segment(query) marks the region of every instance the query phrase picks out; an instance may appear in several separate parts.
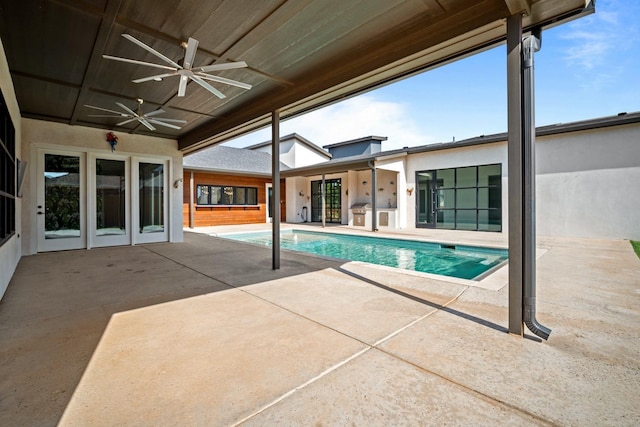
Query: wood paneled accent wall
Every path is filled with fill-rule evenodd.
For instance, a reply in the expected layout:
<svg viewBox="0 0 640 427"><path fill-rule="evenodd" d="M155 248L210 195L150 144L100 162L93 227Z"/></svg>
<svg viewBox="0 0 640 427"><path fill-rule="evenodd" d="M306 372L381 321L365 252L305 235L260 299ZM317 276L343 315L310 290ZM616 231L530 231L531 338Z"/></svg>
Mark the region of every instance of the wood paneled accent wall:
<svg viewBox="0 0 640 427"><path fill-rule="evenodd" d="M271 179L254 177L210 173L199 171L194 171L194 191L200 185L240 186L257 188L258 206L199 206L194 203L194 227L258 223L265 223L267 216L267 207L266 184L271 183ZM190 208L190 183L191 171L184 169L183 182L183 225L189 228ZM286 218L285 180L281 179L281 200L280 208L281 222Z"/></svg>

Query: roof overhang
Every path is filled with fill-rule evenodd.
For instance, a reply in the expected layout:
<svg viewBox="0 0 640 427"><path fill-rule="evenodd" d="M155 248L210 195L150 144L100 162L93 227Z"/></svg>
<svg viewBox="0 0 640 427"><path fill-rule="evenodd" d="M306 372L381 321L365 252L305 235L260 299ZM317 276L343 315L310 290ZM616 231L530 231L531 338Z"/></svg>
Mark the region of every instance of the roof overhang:
<svg viewBox="0 0 640 427"><path fill-rule="evenodd" d="M589 0L289 0L270 1L240 0L159 2L155 0L124 1L120 0L51 0L43 2L17 2L13 0L0 0L0 33L22 117L177 139L181 150L187 153L231 139L269 125L274 110L285 120L502 43L506 36L505 18L522 12L525 29L555 25L593 11ZM184 55L181 42L192 36L200 42L194 64L198 66L245 60L250 67L219 72L219 76L252 84L251 90L225 85L217 86L227 97L220 99L198 85L188 84L186 97L177 97L177 78L169 77L159 82L132 83L133 79L156 74L151 67L103 59L104 54L157 63L159 59L120 36L130 34L178 63ZM95 117L85 104L114 109L116 101L135 109L137 98L144 99L143 114L162 107L166 117L188 121L181 130L163 129L151 132L137 122L121 125L118 118Z"/></svg>

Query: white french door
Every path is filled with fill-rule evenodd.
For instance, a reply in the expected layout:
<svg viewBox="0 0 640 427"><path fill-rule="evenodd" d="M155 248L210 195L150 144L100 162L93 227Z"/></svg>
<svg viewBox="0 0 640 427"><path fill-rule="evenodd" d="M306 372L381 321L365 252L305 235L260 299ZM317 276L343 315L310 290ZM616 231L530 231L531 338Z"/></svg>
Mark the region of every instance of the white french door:
<svg viewBox="0 0 640 427"><path fill-rule="evenodd" d="M89 247L97 247L123 245L131 244L131 200L130 161L129 157L113 155L90 155L88 164L89 188L88 206L89 218L88 222L89 234Z"/></svg>
<svg viewBox="0 0 640 427"><path fill-rule="evenodd" d="M148 158L106 153L99 154L40 148L38 152L37 214L38 252L169 241L169 201L170 193L168 189L170 165L169 159Z"/></svg>
<svg viewBox="0 0 640 427"><path fill-rule="evenodd" d="M38 150L38 156L37 209L38 251L42 252L85 248L87 243L86 232L86 183L85 154L76 152L56 150Z"/></svg>
<svg viewBox="0 0 640 427"><path fill-rule="evenodd" d="M132 181L137 190L132 192L132 197L135 215L133 215L134 243L147 243L168 241L168 220L169 216L168 201L169 196L168 185L168 161L161 161L157 159L141 158L132 158Z"/></svg>

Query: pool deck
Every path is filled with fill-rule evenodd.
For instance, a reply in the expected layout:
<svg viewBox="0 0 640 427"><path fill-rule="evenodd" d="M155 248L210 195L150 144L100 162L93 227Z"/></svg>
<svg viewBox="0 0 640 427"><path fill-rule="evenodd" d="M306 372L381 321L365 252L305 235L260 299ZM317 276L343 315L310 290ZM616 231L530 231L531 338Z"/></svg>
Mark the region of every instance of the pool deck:
<svg viewBox="0 0 640 427"><path fill-rule="evenodd" d="M135 425L171 426L280 425L410 425L568 425L640 425L640 263L628 241L549 238L538 238L538 320L553 331L548 341L541 341L528 334L523 338L506 333L508 310L506 269L499 270L488 286L321 258L283 250L280 270L271 270L271 249L209 237L210 233L262 229L266 226L205 228L185 233L185 242L59 252L23 257L0 306L0 425L78 426ZM506 247L506 237L495 233L421 231L378 234L436 241ZM345 227L327 227L331 232L353 232Z"/></svg>

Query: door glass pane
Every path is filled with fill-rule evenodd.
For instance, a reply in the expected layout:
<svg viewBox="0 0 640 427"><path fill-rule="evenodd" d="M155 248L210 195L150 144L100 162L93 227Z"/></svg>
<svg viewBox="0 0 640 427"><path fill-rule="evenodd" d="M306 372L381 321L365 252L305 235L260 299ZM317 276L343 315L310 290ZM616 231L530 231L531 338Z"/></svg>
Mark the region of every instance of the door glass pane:
<svg viewBox="0 0 640 427"><path fill-rule="evenodd" d="M455 189L449 189L447 190L438 190L438 209L455 209Z"/></svg>
<svg viewBox="0 0 640 427"><path fill-rule="evenodd" d="M456 192L456 208L461 209L476 208L476 189L474 188L472 189L458 189Z"/></svg>
<svg viewBox="0 0 640 427"><path fill-rule="evenodd" d="M457 188L468 187L476 187L476 167L466 167L462 168L457 168L457 179L456 186Z"/></svg>
<svg viewBox="0 0 640 427"><path fill-rule="evenodd" d="M478 185L481 186L494 185L497 179L497 184L499 185L501 177L501 164L494 164L492 165L479 166L478 171Z"/></svg>
<svg viewBox="0 0 640 427"><path fill-rule="evenodd" d="M122 235L126 234L125 214L126 200L125 162L117 160L96 159L96 233L98 236L111 235Z"/></svg>
<svg viewBox="0 0 640 427"><path fill-rule="evenodd" d="M456 229L463 230L476 230L477 226L476 225L476 210L457 210L457 216Z"/></svg>
<svg viewBox="0 0 640 427"><path fill-rule="evenodd" d="M142 163L139 163L139 189L140 233L164 232L164 167L162 164Z"/></svg>
<svg viewBox="0 0 640 427"><path fill-rule="evenodd" d="M439 188L455 188L455 169L444 169L437 171L437 180L438 180L437 184Z"/></svg>
<svg viewBox="0 0 640 427"><path fill-rule="evenodd" d="M418 189L417 193L418 217L417 222L421 224L433 224L432 188L431 190L432 182L432 173L420 172L418 175L417 185Z"/></svg>
<svg viewBox="0 0 640 427"><path fill-rule="evenodd" d="M50 154L45 154L44 178L45 182L45 239L72 238L80 237L80 158L76 156L70 156Z"/></svg>
<svg viewBox="0 0 640 427"><path fill-rule="evenodd" d="M436 228L453 229L455 228L455 210L451 209L452 210L441 210L437 212L437 217Z"/></svg>

